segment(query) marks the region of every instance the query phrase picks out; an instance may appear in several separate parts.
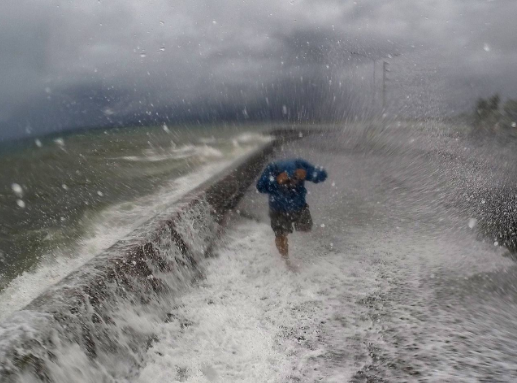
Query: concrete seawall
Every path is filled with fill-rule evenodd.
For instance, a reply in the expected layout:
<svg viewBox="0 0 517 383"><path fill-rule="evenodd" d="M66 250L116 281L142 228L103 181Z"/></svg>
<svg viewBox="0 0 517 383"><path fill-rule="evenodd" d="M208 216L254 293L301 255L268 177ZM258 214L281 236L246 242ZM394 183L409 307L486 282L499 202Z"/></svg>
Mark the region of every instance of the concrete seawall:
<svg viewBox="0 0 517 383"><path fill-rule="evenodd" d="M38 297L22 310L12 315L0 324L0 382L22 382L21 376L29 374L39 380L52 382L62 380L56 377L56 366L63 355L77 354L74 358L93 365L91 379L104 380L95 370L109 370L105 365L114 356L124 360L128 366L138 366L141 362L142 352L152 340L152 333L129 321L128 317L147 317L146 322L167 320L167 311L174 303L174 296L199 276L198 262L209 253L211 247L220 234L226 213L233 208L264 166L268 156L276 146L304 134L298 130L272 131L274 139L240 161L235 166L212 179L111 247L97 256ZM63 364L59 376L73 376Z"/></svg>

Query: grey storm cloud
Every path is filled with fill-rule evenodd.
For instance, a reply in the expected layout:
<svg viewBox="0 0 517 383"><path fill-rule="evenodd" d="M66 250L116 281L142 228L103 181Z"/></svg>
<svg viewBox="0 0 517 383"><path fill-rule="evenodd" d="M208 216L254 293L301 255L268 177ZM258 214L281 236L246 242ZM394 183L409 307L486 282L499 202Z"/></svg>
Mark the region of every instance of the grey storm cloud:
<svg viewBox="0 0 517 383"><path fill-rule="evenodd" d="M367 113L379 105L382 59L391 62L388 77L388 106L394 111L411 115L439 115L465 110L476 97L499 91L504 97L517 96L517 79L513 73L517 62L516 23L517 4L512 0L370 0L342 1L334 0L192 1L150 0L95 0L67 1L3 0L0 15L0 126L3 137L19 136L28 131L43 132L80 126L102 125L144 115L173 115L194 117L218 106L221 117L226 111L244 107L270 109L273 117L286 104L309 117L324 114L337 120L351 113ZM374 89L372 60L377 60Z"/></svg>

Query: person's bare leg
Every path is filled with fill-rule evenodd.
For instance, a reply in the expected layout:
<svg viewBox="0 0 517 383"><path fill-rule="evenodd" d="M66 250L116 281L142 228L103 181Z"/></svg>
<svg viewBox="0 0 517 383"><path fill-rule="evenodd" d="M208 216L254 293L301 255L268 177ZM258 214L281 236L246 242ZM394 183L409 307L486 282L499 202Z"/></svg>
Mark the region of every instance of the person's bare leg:
<svg viewBox="0 0 517 383"><path fill-rule="evenodd" d="M287 235L278 235L280 236L276 236L275 241L276 246L279 252L282 256L284 258L288 258L288 242Z"/></svg>

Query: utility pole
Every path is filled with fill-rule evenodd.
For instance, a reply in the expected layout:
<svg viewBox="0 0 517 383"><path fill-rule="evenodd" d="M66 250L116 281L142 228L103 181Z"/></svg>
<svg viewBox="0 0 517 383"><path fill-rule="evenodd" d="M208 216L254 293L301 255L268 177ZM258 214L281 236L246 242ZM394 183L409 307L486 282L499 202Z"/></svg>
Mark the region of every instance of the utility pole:
<svg viewBox="0 0 517 383"><path fill-rule="evenodd" d="M373 63L373 83L372 100L372 113L376 114L375 113L375 64L376 60L374 58Z"/></svg>
<svg viewBox="0 0 517 383"><path fill-rule="evenodd" d="M348 52L352 55L355 55L363 57L368 59L372 61L373 63L373 73L372 92L372 110L376 109L375 108L375 104L376 84L376 60L365 54L360 53L355 51L352 51Z"/></svg>
<svg viewBox="0 0 517 383"><path fill-rule="evenodd" d="M377 98L376 79L376 61L379 59L375 59L366 54L359 53L355 51L349 51L350 54L365 57L373 62L373 70L372 93L372 109L375 110L375 102ZM390 64L386 61L383 61L382 87L382 110L384 114L386 108L387 98L386 79L387 81L387 72L389 72L388 65ZM397 57L401 55L400 53L388 54L389 58Z"/></svg>
<svg viewBox="0 0 517 383"><path fill-rule="evenodd" d="M382 109L384 113L386 106L386 74L388 71L387 67L389 62L383 61L383 76L382 95Z"/></svg>

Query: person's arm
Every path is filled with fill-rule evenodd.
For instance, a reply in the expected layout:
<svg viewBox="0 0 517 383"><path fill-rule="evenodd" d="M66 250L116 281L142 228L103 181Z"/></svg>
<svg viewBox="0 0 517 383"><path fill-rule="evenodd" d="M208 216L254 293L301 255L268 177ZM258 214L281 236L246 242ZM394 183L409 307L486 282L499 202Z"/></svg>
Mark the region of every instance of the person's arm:
<svg viewBox="0 0 517 383"><path fill-rule="evenodd" d="M261 193L270 193L275 190L278 186L276 180L277 172L276 168L273 164L269 164L264 170L258 181L256 186L258 191Z"/></svg>
<svg viewBox="0 0 517 383"><path fill-rule="evenodd" d="M297 160L297 167L305 170L306 172L305 180L310 182L317 183L325 181L327 177L327 172L321 167L316 167L304 160Z"/></svg>

